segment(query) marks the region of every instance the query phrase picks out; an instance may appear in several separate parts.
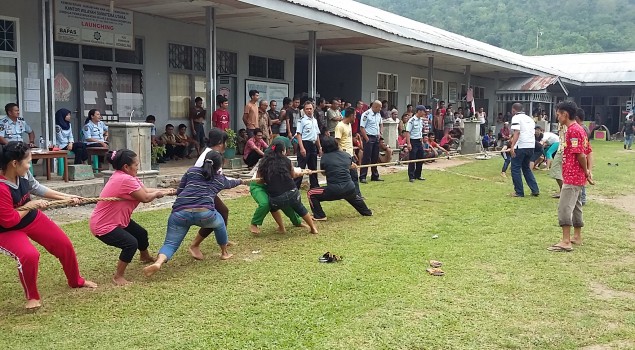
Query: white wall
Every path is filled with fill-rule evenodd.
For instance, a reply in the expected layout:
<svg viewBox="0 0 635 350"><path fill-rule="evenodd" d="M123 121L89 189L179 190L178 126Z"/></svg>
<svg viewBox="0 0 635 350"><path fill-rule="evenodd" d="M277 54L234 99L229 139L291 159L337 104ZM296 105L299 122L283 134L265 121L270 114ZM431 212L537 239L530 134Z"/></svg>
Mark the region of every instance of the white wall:
<svg viewBox="0 0 635 350"><path fill-rule="evenodd" d="M370 57L363 57L362 62L362 100L369 101L372 92L376 94L378 72L394 74L398 74L398 103L397 107L400 112L404 112L406 108L406 97L410 95L410 91L411 77L423 78L427 80L428 76L428 71L427 67L414 65ZM448 82L456 82L459 90L461 84L466 84L466 79L465 75L459 73L444 71L438 69L434 71L433 80L443 81L444 85L443 100L448 101ZM485 87L485 97L489 99L489 107L486 109L493 112L487 114L492 115L496 105L495 88L495 80L480 77L472 76L471 81L472 85ZM427 64L427 57L424 62Z"/></svg>

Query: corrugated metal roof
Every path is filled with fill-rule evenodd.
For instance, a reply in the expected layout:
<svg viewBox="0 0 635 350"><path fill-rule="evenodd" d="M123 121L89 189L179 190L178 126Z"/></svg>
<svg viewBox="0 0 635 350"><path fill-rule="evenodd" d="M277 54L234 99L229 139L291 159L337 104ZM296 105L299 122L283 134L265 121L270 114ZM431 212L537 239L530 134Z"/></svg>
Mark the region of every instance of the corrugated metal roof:
<svg viewBox="0 0 635 350"><path fill-rule="evenodd" d="M546 91L549 87L553 85L558 84L561 89L568 94L568 91L564 87L561 82L559 77L555 76L532 76L534 77L518 78L510 79L503 84L497 91L503 92L520 91Z"/></svg>
<svg viewBox="0 0 635 350"><path fill-rule="evenodd" d="M568 78L585 83L597 84L604 83L622 83L629 85L635 83L635 51L630 51L626 52L592 53L537 56L528 56L527 58L540 65L549 67L563 72Z"/></svg>
<svg viewBox="0 0 635 350"><path fill-rule="evenodd" d="M497 61L518 66L520 71L525 71L521 68L529 69L552 75L563 75L558 69L545 67L528 57L444 30L370 6L349 0L287 0L285 1L324 12L357 22L403 38L412 39L424 43L481 56Z"/></svg>

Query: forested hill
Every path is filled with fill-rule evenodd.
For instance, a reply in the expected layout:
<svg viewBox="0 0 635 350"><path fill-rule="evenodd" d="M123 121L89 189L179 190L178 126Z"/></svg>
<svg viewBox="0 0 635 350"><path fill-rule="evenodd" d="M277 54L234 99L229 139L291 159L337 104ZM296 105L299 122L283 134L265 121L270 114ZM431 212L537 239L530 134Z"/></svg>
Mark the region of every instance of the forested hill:
<svg viewBox="0 0 635 350"><path fill-rule="evenodd" d="M356 0L388 11L437 27L521 54L534 55L590 52L635 51L635 0L398 0ZM538 48L535 46L538 34Z"/></svg>

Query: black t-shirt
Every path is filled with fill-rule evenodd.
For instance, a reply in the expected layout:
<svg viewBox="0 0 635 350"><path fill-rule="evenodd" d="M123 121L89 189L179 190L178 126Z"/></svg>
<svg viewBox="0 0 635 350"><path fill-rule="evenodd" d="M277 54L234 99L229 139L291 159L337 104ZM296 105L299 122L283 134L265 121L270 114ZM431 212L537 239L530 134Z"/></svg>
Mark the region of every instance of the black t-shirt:
<svg viewBox="0 0 635 350"><path fill-rule="evenodd" d="M296 124L300 118L300 111L299 109L291 108L291 107L286 110L286 118L288 119L290 123L290 127L295 130L296 126ZM290 132L289 129L288 132Z"/></svg>
<svg viewBox="0 0 635 350"><path fill-rule="evenodd" d="M633 128L634 122L631 120L627 121L626 121L624 125L624 131L626 135L633 135L634 133Z"/></svg>
<svg viewBox="0 0 635 350"><path fill-rule="evenodd" d="M350 174L350 169L352 162L352 158L348 153L338 150L338 151L326 153L322 156L320 164L322 170L324 170L327 181L327 185L334 190L347 194L356 190Z"/></svg>
<svg viewBox="0 0 635 350"><path fill-rule="evenodd" d="M276 197L288 191L296 189L296 186L291 175L292 167L292 163L288 158L284 158L285 166L289 170L274 174L270 177L269 174L261 174L263 177L267 185L267 191L270 197Z"/></svg>
<svg viewBox="0 0 635 350"><path fill-rule="evenodd" d="M270 110L267 112L270 120L279 120L280 118L280 114L278 111L274 111ZM279 134L280 132L280 124L271 124L271 130L273 134Z"/></svg>

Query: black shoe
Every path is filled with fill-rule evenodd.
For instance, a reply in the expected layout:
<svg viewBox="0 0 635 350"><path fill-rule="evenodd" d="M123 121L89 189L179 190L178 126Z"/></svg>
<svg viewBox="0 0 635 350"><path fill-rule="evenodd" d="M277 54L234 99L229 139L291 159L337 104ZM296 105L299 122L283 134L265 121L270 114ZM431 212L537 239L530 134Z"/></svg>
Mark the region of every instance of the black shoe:
<svg viewBox="0 0 635 350"><path fill-rule="evenodd" d="M385 180L379 178L377 179L371 179L371 181L375 181L382 182Z"/></svg>
<svg viewBox="0 0 635 350"><path fill-rule="evenodd" d="M422 181L427 180L425 178L421 177L415 179L417 180L421 180Z"/></svg>
<svg viewBox="0 0 635 350"><path fill-rule="evenodd" d="M411 178L410 180L409 178L409 182L413 183L414 181L415 183L415 179Z"/></svg>
<svg viewBox="0 0 635 350"><path fill-rule="evenodd" d="M367 182L367 180L365 179L360 179L359 182L362 183L366 184Z"/></svg>
<svg viewBox="0 0 635 350"><path fill-rule="evenodd" d="M540 193L532 193L531 195L535 197L538 197Z"/></svg>

